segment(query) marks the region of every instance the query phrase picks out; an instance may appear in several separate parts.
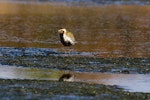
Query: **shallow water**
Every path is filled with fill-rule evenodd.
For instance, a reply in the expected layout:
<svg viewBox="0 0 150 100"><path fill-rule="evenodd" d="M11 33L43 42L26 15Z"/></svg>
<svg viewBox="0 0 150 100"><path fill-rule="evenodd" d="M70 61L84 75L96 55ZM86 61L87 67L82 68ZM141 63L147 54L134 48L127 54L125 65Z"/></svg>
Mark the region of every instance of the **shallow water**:
<svg viewBox="0 0 150 100"><path fill-rule="evenodd" d="M96 56L101 57L150 57L150 51L149 47L150 43L150 35L149 24L150 20L149 16L150 14L150 10L149 6L111 6L89 7L83 7L53 6L48 3L39 3L41 4L35 3L28 4L8 3L0 3L0 20L1 18L0 25L0 46L9 47L29 47L50 48L54 48L58 50L63 52L70 51L70 49L65 47L60 43L57 31L60 27L66 27L69 31L73 32L78 43L74 46L71 47L71 51L76 52L97 52Z"/></svg>
<svg viewBox="0 0 150 100"><path fill-rule="evenodd" d="M81 73L76 75L79 77L77 77L77 81L81 81L91 83L101 84L108 85L117 85L122 87L120 88L124 88L126 91L135 92L146 92L150 93L150 87L149 89L150 79L150 74L112 74L108 73L110 74L102 73Z"/></svg>
<svg viewBox="0 0 150 100"><path fill-rule="evenodd" d="M95 84L113 85L117 85L123 88L127 91L134 92L143 92L150 93L150 86L149 88L150 80L150 74L122 74L98 73L84 73L78 72L62 71L56 70L33 68L27 68L12 66L4 65L0 65L0 78L3 79L18 79L39 80L54 80L58 81L60 77L64 74L70 73L71 74L74 76L72 80L70 81L75 82L83 82Z"/></svg>
<svg viewBox="0 0 150 100"><path fill-rule="evenodd" d="M21 80L25 79L30 80L53 80L57 81L64 73L71 73L74 77L73 82L83 82L96 84L113 85L117 85L125 89L125 91L136 92L146 92L150 93L150 87L149 89L150 79L150 65L149 61L150 53L150 7L148 6L140 6L136 5L128 6L123 5L121 6L114 5L108 6L73 6L57 5L57 6L53 3L39 3L33 2L29 3L23 2L22 3L14 2L5 3L0 2L0 48L0 65L0 78L5 79L14 79ZM60 43L57 31L60 27L64 27L73 32L78 43L70 48L65 47ZM98 73L100 72L106 72L104 73ZM59 94L58 97L62 97ZM75 99L77 98L75 95ZM129 74L122 74L127 73Z"/></svg>

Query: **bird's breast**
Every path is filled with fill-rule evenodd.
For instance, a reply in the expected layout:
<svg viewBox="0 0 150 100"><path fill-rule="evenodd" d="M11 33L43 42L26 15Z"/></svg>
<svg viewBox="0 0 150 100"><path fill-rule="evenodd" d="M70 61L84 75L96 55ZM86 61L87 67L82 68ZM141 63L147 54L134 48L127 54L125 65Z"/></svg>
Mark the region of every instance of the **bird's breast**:
<svg viewBox="0 0 150 100"><path fill-rule="evenodd" d="M69 40L69 38L63 34L60 34L60 39L61 43L65 46L71 46L72 44Z"/></svg>

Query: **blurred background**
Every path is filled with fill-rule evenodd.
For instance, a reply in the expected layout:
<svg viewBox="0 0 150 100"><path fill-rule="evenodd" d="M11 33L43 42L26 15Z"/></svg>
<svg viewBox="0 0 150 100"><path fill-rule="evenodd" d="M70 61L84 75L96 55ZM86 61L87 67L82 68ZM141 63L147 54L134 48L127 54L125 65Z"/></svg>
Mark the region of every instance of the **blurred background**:
<svg viewBox="0 0 150 100"><path fill-rule="evenodd" d="M63 27L74 33L75 37L78 42L79 43L72 48L76 52L90 52L97 53L96 57L97 56L102 57L150 57L150 13L149 0L135 0L137 1L131 0L99 0L1 0L0 3L0 47L29 47L48 48L52 48L56 49L60 51L64 48L59 41L57 30L61 27Z"/></svg>

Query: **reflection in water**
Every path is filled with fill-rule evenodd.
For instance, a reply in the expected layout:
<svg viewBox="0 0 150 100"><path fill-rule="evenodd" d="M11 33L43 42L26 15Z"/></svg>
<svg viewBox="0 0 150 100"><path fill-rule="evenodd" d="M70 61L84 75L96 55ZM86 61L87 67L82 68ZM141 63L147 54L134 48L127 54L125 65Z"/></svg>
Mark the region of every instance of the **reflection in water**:
<svg viewBox="0 0 150 100"><path fill-rule="evenodd" d="M84 82L96 84L114 85L117 85L122 87L132 92L150 92L150 86L149 88L150 80L150 74L115 74L97 73L84 73L74 72L64 71L52 70L46 69L30 68L26 68L11 66L4 65L0 65L0 78L5 79L28 79L45 80L59 80L60 77L62 77L62 75L71 75L72 81L77 82Z"/></svg>
<svg viewBox="0 0 150 100"><path fill-rule="evenodd" d="M63 74L59 79L59 81L70 81L70 82L74 80L74 75L69 73L65 73L67 74Z"/></svg>

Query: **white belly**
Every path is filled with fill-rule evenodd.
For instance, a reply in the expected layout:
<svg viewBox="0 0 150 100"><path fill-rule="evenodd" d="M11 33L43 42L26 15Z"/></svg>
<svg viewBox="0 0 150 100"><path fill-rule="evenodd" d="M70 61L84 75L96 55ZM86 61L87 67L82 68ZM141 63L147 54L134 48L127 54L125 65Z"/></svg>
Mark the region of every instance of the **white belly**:
<svg viewBox="0 0 150 100"><path fill-rule="evenodd" d="M67 41L74 45L75 44L73 40L71 40L73 39L69 37L65 34L63 35L64 41Z"/></svg>

